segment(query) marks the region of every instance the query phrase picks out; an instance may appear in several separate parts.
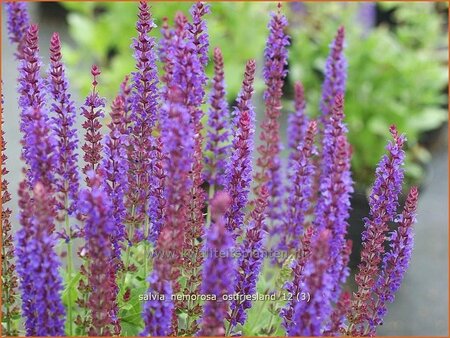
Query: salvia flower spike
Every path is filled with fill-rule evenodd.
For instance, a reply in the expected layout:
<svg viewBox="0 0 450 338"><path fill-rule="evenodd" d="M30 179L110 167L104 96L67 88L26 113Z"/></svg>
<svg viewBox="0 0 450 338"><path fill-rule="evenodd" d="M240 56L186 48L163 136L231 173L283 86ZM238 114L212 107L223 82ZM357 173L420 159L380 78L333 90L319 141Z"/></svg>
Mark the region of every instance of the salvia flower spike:
<svg viewBox="0 0 450 338"><path fill-rule="evenodd" d="M228 230L232 232L235 239L243 229L240 229L243 223L245 214L245 209L249 198L252 170L253 139L255 130L255 113L251 101L254 89L253 84L255 73L256 65L254 60L249 60L246 65L245 73L241 91L237 99L237 105L234 110L233 134L233 139L231 149L231 159L229 159L225 175L226 182L225 187L231 198L231 204L226 216L226 226Z"/></svg>
<svg viewBox="0 0 450 338"><path fill-rule="evenodd" d="M269 193L269 202L267 212L271 228L276 227L276 223L279 218L283 194L282 190L280 153L281 149L279 120L282 106L281 101L283 84L287 73L286 67L287 63L289 39L285 32L287 24L287 19L281 12L281 4L279 4L278 13L272 15L271 19L268 25L269 30L269 34L266 45L264 55L265 62L263 72L266 88L264 93L265 113L265 117L261 125L262 131L260 137L262 143L258 148L261 157L256 161L260 169L256 176L257 184L255 192L261 188L261 182L267 182Z"/></svg>
<svg viewBox="0 0 450 338"><path fill-rule="evenodd" d="M1 212L2 242L2 299L2 319L5 324L3 333L9 336L19 335L13 318L19 314L19 309L16 301L18 284L18 280L14 263L15 250L10 219L12 211L6 204L11 200L11 196L8 190L9 183L5 177L9 172L6 166L7 157L5 153L6 147L6 143L4 138L3 119L3 93L2 96L2 114L0 117L0 126L2 127L0 133L1 142L0 146L1 152L0 158L1 162L1 198L2 208Z"/></svg>
<svg viewBox="0 0 450 338"><path fill-rule="evenodd" d="M128 200L129 207L134 210L134 215L130 215L128 222L132 222L139 232L148 231L142 227L148 212L148 201L150 197L150 188L152 172L152 164L149 154L152 149L153 139L152 134L157 120L157 108L158 82L156 62L155 40L149 34L155 26L150 12L150 8L147 2L140 2L138 18L136 28L138 35L133 41L132 46L136 63L136 71L132 73L131 112L131 122L132 128L130 139L129 167L130 171L129 179Z"/></svg>
<svg viewBox="0 0 450 338"><path fill-rule="evenodd" d="M334 102L334 98L339 94L344 95L345 93L347 70L347 62L343 52L344 46L345 31L342 25L338 30L335 37L330 46L330 53L327 59L325 67L325 77L322 88L322 96L320 104L320 108L322 113L321 118L322 125L325 126L328 122L330 114L331 114Z"/></svg>
<svg viewBox="0 0 450 338"><path fill-rule="evenodd" d="M214 50L214 76L212 80L212 87L210 95L210 107L208 111L208 117L207 140L205 150L211 152L204 157L205 166L204 177L210 186L210 192L216 187L223 187L225 183L223 181L226 165L226 161L229 151L229 141L230 137L229 124L230 117L228 104L226 96L224 73L224 65L222 51L217 46Z"/></svg>
<svg viewBox="0 0 450 338"><path fill-rule="evenodd" d="M59 199L59 209L70 215L75 210L79 186L79 175L77 169L78 154L77 153L78 141L77 132L75 124L76 118L76 110L73 101L69 92L69 88L65 73L65 68L62 62L61 45L59 35L54 33L50 42L50 52L49 87L49 95L52 99L51 108L51 112L55 115L52 119L52 125L57 139L56 150L57 155L56 160L56 171L55 184Z"/></svg>
<svg viewBox="0 0 450 338"><path fill-rule="evenodd" d="M105 99L100 97L97 90L98 81L98 77L101 73L99 68L94 64L91 69L91 73L93 77L92 87L92 91L87 97L84 105L82 108L82 115L86 118L82 125L85 131L84 138L85 142L82 147L84 153L83 158L85 162L85 166L83 167L83 171L87 185L91 185L88 174L91 171L95 171L100 167L102 156L102 135L100 131L102 127L101 120L104 116Z"/></svg>
<svg viewBox="0 0 450 338"><path fill-rule="evenodd" d="M369 197L370 214L366 219L359 271L355 276L357 291L352 295L342 289L348 275L352 242L346 238L353 183L350 168L351 152L343 110L347 67L344 55L344 29L339 27L326 61L319 116L315 121L306 116L305 90L299 81L294 85L294 113L288 118L287 143L289 154L286 171L281 168L280 122L283 88L288 70L288 48L287 21L280 8L270 17L263 66L265 113L262 122L255 173L253 167L255 124L255 110L252 103L256 68L254 59L247 61L242 87L232 111L227 104L222 49L213 49L214 74L207 97L208 80L209 40L206 17L211 7L200 1L191 6L189 19L181 11L176 14L173 26L163 17L159 41L152 37L155 24L147 1L140 1L136 26L137 34L131 44L136 69L124 79L110 108L106 133L102 130L106 101L98 95L99 67L91 66L92 88L81 109L84 120L83 168L78 168L78 141L74 100L70 95L57 32L50 39L50 61L47 76L42 76L37 25L30 24L26 4L19 2L6 3L8 35L18 61L18 85L23 178L18 189L20 230L16 233L16 248L12 242L9 201L4 138L1 132L2 214L2 325L6 334L20 334L19 322L28 336L94 335L101 336L128 334L132 329L144 336L238 335L248 333L247 318L254 303L248 297L255 296L266 253L283 252L282 260L271 259L282 266L275 284L293 296L279 311L286 335L374 336L401 284L411 258L418 199L417 187L411 188L402 211L398 211L402 187L405 137L391 126L392 140L377 168L375 182ZM58 235L67 242L67 269L62 280L56 249ZM126 321L140 290L146 290L139 323ZM71 239L77 236L84 238L77 252L82 262L80 269L72 267ZM270 325L256 334L273 334L277 328L271 318ZM19 319L14 290L18 285L22 311ZM72 231L71 216L76 215L78 232ZM55 224L65 222L65 230L55 233ZM88 186L79 192L81 174ZM76 284L79 295L75 303L71 298ZM163 72L160 78L156 63L160 60ZM269 306L273 317L278 308ZM192 296L207 295L206 301ZM222 298L233 293L231 300Z"/></svg>
<svg viewBox="0 0 450 338"><path fill-rule="evenodd" d="M30 20L26 2L21 2L15 1L13 2L6 2L5 5L7 13L7 26L9 41L12 43L17 44L17 52L15 55L18 60L22 60L24 56L23 51L24 46L24 42L28 28L30 24Z"/></svg>
<svg viewBox="0 0 450 338"><path fill-rule="evenodd" d="M317 121L311 121L308 125L304 141L299 144L298 149L294 150L296 159L292 161L290 168L292 170L291 177L291 183L288 189L288 196L286 202L287 206L286 216L283 222L283 230L280 234L281 239L277 249L290 255L297 252L300 248L299 245L305 223L306 215L311 205L311 200L313 193L312 187L315 170L312 156L315 154L316 150L314 146L314 139L317 129Z"/></svg>
<svg viewBox="0 0 450 338"><path fill-rule="evenodd" d="M383 257L382 270L376 284L375 291L378 298L373 307L370 322L370 334L374 336L376 327L383 323L383 318L387 312L386 303L393 302L395 293L399 288L409 264L411 257L414 240L412 226L416 220L416 213L418 198L418 188L412 187L408 194L403 212L395 220L399 227L389 235L389 242L390 249Z"/></svg>
<svg viewBox="0 0 450 338"><path fill-rule="evenodd" d="M347 231L350 208L350 195L353 191L353 182L351 178L350 167L351 154L349 145L346 137L347 129L344 123L344 100L342 94L338 94L335 98L334 103L329 122L325 126L324 135L322 141L322 156L321 161L322 167L322 171L320 175L319 186L320 195L317 200L314 224L320 229L329 229L332 233L330 248L330 253L333 264L331 264L333 289L333 301L337 301L339 294L339 285L344 282L348 274L347 267L343 264L346 259L343 254L346 244L345 238Z"/></svg>
<svg viewBox="0 0 450 338"><path fill-rule="evenodd" d="M203 314L200 324L201 329L197 334L201 336L223 336L225 333L224 320L227 314L229 305L227 301L223 299L223 295L230 295L233 291L233 274L229 273L234 270L234 260L232 254L232 250L234 246L234 241L231 234L225 227L225 220L224 215L231 202L230 196L226 192L218 191L211 202L212 223L207 232L206 244L204 248L204 253L207 258L204 263L202 284L201 289L202 294L215 295L214 299L206 302L203 306Z"/></svg>
<svg viewBox="0 0 450 338"><path fill-rule="evenodd" d="M19 189L19 205L21 209L21 215L20 222L22 227L17 234L17 271L21 281L20 286L22 294L22 313L25 318L25 327L28 336L64 336L64 327L65 311L61 299L61 294L63 289L61 277L58 272L60 265L59 259L54 249L55 238L52 234L56 215L54 200L49 190L40 181L35 184L32 195L30 194L26 183L22 182Z"/></svg>
<svg viewBox="0 0 450 338"><path fill-rule="evenodd" d="M309 295L310 299L298 302L294 310L293 321L288 331L289 336L321 336L322 324L328 317L331 309L331 300L332 284L330 279L331 277L328 271L329 265L328 255L330 250L329 245L331 234L329 230L325 229L320 232L317 238L312 245L310 258L306 263L304 269L304 282L302 290L303 293Z"/></svg>
<svg viewBox="0 0 450 338"><path fill-rule="evenodd" d="M380 271L379 265L382 261L384 250L384 239L388 230L388 224L394 220L398 206L398 198L401 190L404 172L403 168L404 160L404 155L403 146L405 142L405 136L399 134L395 126L391 126L390 131L393 137L393 141L388 144L387 148L388 154L384 155L377 167L376 172L376 178L369 198L370 216L365 219L365 230L362 235L363 243L363 248L361 254L361 262L359 266L359 271L355 278L358 288L355 299L352 302L352 310L351 323L353 324L349 329L352 334L364 334L364 325L370 315L370 308L369 304L373 302L373 290L376 284L377 277Z"/></svg>
<svg viewBox="0 0 450 338"><path fill-rule="evenodd" d="M103 335L107 336L113 334L114 318L110 315L115 313L117 287L116 289L115 280L111 278L111 274L114 274L114 267L111 263L113 260L114 255L111 238L111 234L115 234L113 212L114 212L111 200L104 188L104 178L102 170L98 170L98 175L92 169L88 174L90 184L89 188L83 190L80 194L80 208L82 213L86 215L85 230L85 234L86 248L89 256L88 269L88 281L91 291L88 300L88 309L90 310L91 322L88 331L89 335L101 336Z"/></svg>

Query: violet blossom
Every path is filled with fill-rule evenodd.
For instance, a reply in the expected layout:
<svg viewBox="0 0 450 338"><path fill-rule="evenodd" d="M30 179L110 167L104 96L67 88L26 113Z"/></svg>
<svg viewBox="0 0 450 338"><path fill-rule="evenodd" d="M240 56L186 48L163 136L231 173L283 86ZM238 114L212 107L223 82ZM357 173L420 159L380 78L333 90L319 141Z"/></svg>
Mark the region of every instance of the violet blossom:
<svg viewBox="0 0 450 338"><path fill-rule="evenodd" d="M230 295L233 291L233 274L229 272L234 271L234 260L232 254L232 250L234 247L234 241L232 235L225 227L225 222L224 215L231 202L230 196L225 192L221 191L216 194L211 202L212 223L207 232L204 253L207 257L203 267L203 275L201 289L201 293L205 295L213 295L217 298L206 302L203 304L203 313L200 324L201 329L196 335L205 336L221 336L225 335L224 319L226 317L229 305L227 301L223 299L223 295Z"/></svg>
<svg viewBox="0 0 450 338"><path fill-rule="evenodd" d="M25 182L21 182L19 189L19 206L21 210L20 219L21 228L16 234L17 244L16 252L17 262L17 272L20 278L20 287L22 294L22 313L25 318L25 327L28 336L64 336L64 323L65 311L60 297L63 290L62 281L58 271L60 266L60 262L54 248L56 240L53 234L55 215L54 200L49 190L40 182L35 183L32 196Z"/></svg>
<svg viewBox="0 0 450 338"><path fill-rule="evenodd" d="M278 14L273 14L268 25L269 31L269 35L266 44L264 56L265 61L263 72L266 88L264 93L265 113L265 117L261 125L262 131L260 137L262 143L258 148L260 156L257 161L260 171L256 174L255 179L257 183L255 190L256 194L261 187L261 184L267 184L269 191L269 201L267 213L271 224L271 229L277 227L277 221L280 217L281 213L281 207L283 195L281 177L281 173L280 150L281 152L279 118L281 114L282 103L281 105L282 89L287 72L286 68L288 55L287 48L289 44L289 38L284 32L287 25L287 19L281 12L281 4L279 4Z"/></svg>
<svg viewBox="0 0 450 338"><path fill-rule="evenodd" d="M97 170L101 164L102 156L102 135L100 131L102 127L100 119L104 117L105 99L100 97L97 91L98 77L101 73L99 68L94 64L91 69L91 73L93 77L92 90L90 94L88 95L82 108L82 115L86 118L82 125L85 131L84 139L85 143L81 146L84 153L83 158L85 162L85 165L82 170L85 175L85 179L88 186L92 185L87 174L91 171L97 171Z"/></svg>
<svg viewBox="0 0 450 338"><path fill-rule="evenodd" d="M207 142L204 150L211 152L211 155L204 156L204 160L206 167L204 173L204 178L210 186L223 187L225 182L223 177L225 170L230 147L228 143L230 139L229 123L230 117L228 103L226 97L223 57L221 49L217 47L214 50L214 76L212 80L212 86L210 94L210 107L208 111L208 119Z"/></svg>
<svg viewBox="0 0 450 338"><path fill-rule="evenodd" d="M418 198L418 189L413 186L410 190L406 200L404 209L401 215L395 220L398 224L398 228L389 234L389 243L390 249L383 257L383 261L380 275L375 286L375 292L378 298L372 309L373 313L370 320L370 333L375 335L375 328L383 323L383 318L387 312L386 303L393 303L395 293L399 288L409 264L411 257L414 240L414 236L412 230L412 226L416 221L416 213Z"/></svg>
<svg viewBox="0 0 450 338"><path fill-rule="evenodd" d="M295 253L299 248L300 241L305 225L306 215L311 205L311 199L313 195L313 183L315 168L312 157L316 152L314 145L314 139L317 129L317 121L311 121L308 125L304 139L295 151L290 167L290 184L288 187L288 196L286 200L286 216L282 223L282 230L280 233L280 241L277 246L278 250L283 251L288 254Z"/></svg>
<svg viewBox="0 0 450 338"><path fill-rule="evenodd" d="M17 51L15 54L16 59L22 60L24 56L23 52L24 44L28 28L30 24L30 20L28 12L27 4L24 2L15 1L13 2L6 2L5 6L7 13L7 23L8 37L11 44L17 44Z"/></svg>
<svg viewBox="0 0 450 338"><path fill-rule="evenodd" d="M376 178L369 198L370 216L365 219L365 229L362 235L363 243L363 248L361 254L361 262L359 266L359 272L355 275L355 280L358 286L356 297L352 302L351 314L349 319L352 324L348 331L352 334L363 334L365 330L364 323L368 318L370 309L368 306L373 300L373 290L376 284L377 277L380 271L379 265L382 261L384 252L384 241L388 228L388 224L394 220L398 206L398 198L401 190L404 173L404 169L402 167L404 163L404 155L403 146L405 142L405 135L399 135L395 126L391 126L390 131L393 137L393 141L388 144L387 148L388 154L384 155L378 165L376 171Z"/></svg>
<svg viewBox="0 0 450 338"><path fill-rule="evenodd" d="M255 113L251 101L252 96L254 91L253 84L255 73L256 65L254 60L249 60L246 65L245 73L241 91L237 99L237 104L234 110L233 134L233 139L231 147L231 158L229 159L225 174L225 189L229 194L231 198L231 204L229 209L226 214L226 227L233 235L236 238L243 229L245 210L249 198L252 170L253 137L255 130Z"/></svg>
<svg viewBox="0 0 450 338"><path fill-rule="evenodd" d="M55 180L56 191L59 195L59 202L58 209L62 210L71 215L75 210L79 186L79 177L77 169L78 156L77 151L78 143L77 130L75 125L76 113L74 102L71 98L65 73L65 68L62 62L61 45L58 33L54 33L50 42L50 49L49 92L52 100L51 105L51 112L55 115L52 119L52 125L57 139L56 152L57 154L55 166L56 175Z"/></svg>
<svg viewBox="0 0 450 338"><path fill-rule="evenodd" d="M326 124L322 141L322 171L320 175L319 186L320 195L317 202L315 211L316 217L314 221L315 226L319 229L328 229L332 232L329 254L330 252L330 259L333 263L330 265L333 290L332 297L333 301L337 301L340 292L339 285L344 282L349 272L344 263L347 258L342 254L346 244L345 236L347 232L350 207L350 196L353 191L353 182L351 177L350 166L351 155L350 146L346 137L347 129L344 123L343 96L339 93L335 98L334 105L330 117L330 121Z"/></svg>
<svg viewBox="0 0 450 338"><path fill-rule="evenodd" d="M334 102L335 97L339 94L343 95L345 94L347 65L346 59L343 53L344 45L344 33L345 35L344 27L341 26L338 30L335 38L330 45L330 53L326 61L325 70L324 74L325 78L322 87L322 95L320 103L320 109L322 113L321 117L321 121L324 127L328 123Z"/></svg>
<svg viewBox="0 0 450 338"><path fill-rule="evenodd" d="M305 265L303 273L304 277L304 281L302 285L302 293L306 295L307 300L301 300L296 304L291 324L288 330L288 336L320 336L322 333L322 323L330 316L331 308L332 278L328 271L330 262L328 258L330 248L329 247L331 232L326 229L318 233L317 238L313 241L311 249L311 254Z"/></svg>
<svg viewBox="0 0 450 338"><path fill-rule="evenodd" d="M93 171L88 172L88 176L91 187L80 192L80 210L86 217L84 233L85 233L86 249L89 257L87 273L87 279L91 292L89 292L87 305L90 312L91 320L90 326L88 330L88 335L105 336L112 335L114 330L113 326L116 320L113 315L117 313L116 308L116 298L118 290L114 279L110 277L115 271L115 267L111 263L113 259L114 255L111 236L115 231L114 223L113 206L110 198L105 190L103 185L104 177L100 169L96 175Z"/></svg>
<svg viewBox="0 0 450 338"><path fill-rule="evenodd" d="M156 123L158 105L157 101L158 95L158 81L156 63L155 40L149 34L155 26L150 11L149 3L141 1L139 5L139 12L136 27L138 37L134 38L132 46L136 63L136 71L132 73L131 112L131 121L130 150L128 157L130 173L128 178L129 182L129 187L127 195L127 204L134 212L127 221L136 227L135 235L137 242L140 238L136 234L149 231L143 228L144 221L148 216L148 202L150 198L152 169L150 154L153 142L152 132ZM145 233L144 237L149 235Z"/></svg>

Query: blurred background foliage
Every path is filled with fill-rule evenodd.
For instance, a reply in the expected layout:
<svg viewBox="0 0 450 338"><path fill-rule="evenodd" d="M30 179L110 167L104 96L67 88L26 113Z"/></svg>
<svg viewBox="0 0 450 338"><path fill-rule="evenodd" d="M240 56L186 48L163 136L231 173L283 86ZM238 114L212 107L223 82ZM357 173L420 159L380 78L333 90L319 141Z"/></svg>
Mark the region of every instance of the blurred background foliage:
<svg viewBox="0 0 450 338"><path fill-rule="evenodd" d="M431 131L438 130L447 119L448 46L447 29L447 3L404 3L394 2L372 3L309 3L284 3L283 10L290 22L289 30L292 40L289 59L289 73L285 88L285 111L292 110L292 84L298 80L303 82L308 103L307 111L310 116L317 116L325 61L328 54L329 45L340 25L346 28L346 55L348 62L348 76L345 106L350 140L354 150L352 164L354 177L359 189L364 189L372 183L375 165L384 151L390 124L395 123L408 137L407 175L410 183L421 183L425 164L429 161L429 151L424 145ZM65 2L70 35L75 42L73 46L65 46L65 57L70 69L88 69L92 63L97 63L102 69L102 94L110 99L114 96L123 77L133 71L134 63L130 48L135 27L137 8L135 3L113 2ZM276 10L276 3L248 2L211 2L211 14L207 16L211 47L220 46L223 50L229 101L232 102L238 93L246 60L253 57L257 60L259 75L256 88L260 94L263 89L261 67L270 11ZM156 25L160 27L163 17L168 17L171 24L177 10L188 13L190 3L172 3L153 2L152 10ZM68 72L72 82L84 96L89 90L90 76L87 72ZM161 33L158 28L152 32L158 40ZM213 68L211 63L208 68L210 76Z"/></svg>

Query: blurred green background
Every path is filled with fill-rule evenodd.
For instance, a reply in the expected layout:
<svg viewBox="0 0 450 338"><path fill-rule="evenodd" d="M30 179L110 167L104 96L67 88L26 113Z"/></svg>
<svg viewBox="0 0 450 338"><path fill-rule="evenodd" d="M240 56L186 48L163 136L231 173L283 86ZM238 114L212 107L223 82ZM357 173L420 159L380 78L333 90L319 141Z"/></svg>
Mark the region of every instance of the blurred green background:
<svg viewBox="0 0 450 338"><path fill-rule="evenodd" d="M424 165L429 161L429 151L420 143L426 143L430 135L425 133L439 128L447 120L447 100L446 87L448 80L448 48L446 14L448 3L335 3L284 3L283 10L290 22L288 32L292 39L289 60L289 75L284 89L286 101L292 99L292 88L294 81L300 80L304 83L308 105L307 111L310 116L316 116L318 112L324 66L329 44L340 24L346 28L346 55L348 62L348 77L345 110L353 152L352 169L359 190L364 190L372 183L374 168L384 150L390 124L395 123L408 137L407 176L409 183L420 184L423 176ZM111 99L115 93L124 75L133 71L134 63L130 50L131 38L136 35L134 30L137 10L137 6L132 3L67 2L62 4L69 12L67 16L69 32L75 43L73 47L65 46L65 57L70 69L75 69L75 65L87 67L93 63L99 64L103 71L102 79L103 93ZM245 61L252 57L258 61L260 75L264 47L267 34L268 13L276 9L276 3L240 2L212 2L211 14L207 16L211 47L221 46L224 54L227 87L230 103L238 93ZM188 12L191 3L168 3L154 2L151 8L158 27L166 15L172 23L176 11ZM71 81L85 94L89 89L89 72L71 74ZM262 77L257 78L257 92L263 92ZM286 102L284 106L287 111L292 108L292 103ZM161 35L157 28L153 32L156 39ZM207 71L212 73L212 62Z"/></svg>

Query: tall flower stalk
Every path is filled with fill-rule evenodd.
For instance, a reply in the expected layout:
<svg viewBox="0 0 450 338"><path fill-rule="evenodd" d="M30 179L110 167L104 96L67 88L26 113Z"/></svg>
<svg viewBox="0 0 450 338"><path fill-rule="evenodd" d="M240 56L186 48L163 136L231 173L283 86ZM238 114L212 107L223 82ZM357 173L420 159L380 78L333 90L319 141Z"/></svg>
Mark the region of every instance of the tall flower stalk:
<svg viewBox="0 0 450 338"><path fill-rule="evenodd" d="M311 205L311 199L313 196L313 181L315 170L316 169L313 162L313 156L316 152L314 145L314 140L317 129L317 121L311 121L308 125L304 139L295 151L290 163L290 185L288 188L288 196L286 202L286 215L282 225L282 230L280 233L280 241L277 246L277 249L285 253L284 258L290 254L295 254L300 248L300 243L305 227L307 213Z"/></svg>
<svg viewBox="0 0 450 338"><path fill-rule="evenodd" d="M287 48L289 44L289 38L284 31L287 25L287 19L281 12L281 4L279 4L278 13L273 15L268 25L269 30L269 34L265 49L264 57L265 61L263 72L266 88L263 96L265 105L265 117L261 125L262 131L260 137L262 143L258 148L261 157L256 161L260 169L254 178L257 182L255 192L256 194L263 184L267 184L269 192L269 200L267 213L271 229L276 228L276 223L281 214L281 207L283 195L281 177L281 170L280 151L281 151L279 118L281 114L282 102L281 104L282 90L287 72L286 68L288 55Z"/></svg>
<svg viewBox="0 0 450 338"><path fill-rule="evenodd" d="M5 6L7 13L7 23L8 37L10 42L17 45L17 51L15 55L18 60L22 60L24 57L24 53L23 49L27 31L30 24L30 20L28 12L27 5L25 2L6 2Z"/></svg>
<svg viewBox="0 0 450 338"><path fill-rule="evenodd" d="M376 179L369 198L370 216L365 219L365 230L362 235L363 243L363 248L361 254L361 261L358 274L354 277L358 286L358 290L352 303L352 312L349 319L351 324L347 331L354 335L361 335L365 333L365 325L370 317L371 304L373 301L373 292L377 279L385 250L384 245L385 237L388 230L388 224L393 221L398 207L398 198L401 190L404 173L403 167L404 159L404 155L403 146L405 142L405 136L399 134L395 126L391 126L390 131L394 140L388 144L387 149L388 154L384 155L377 167L376 172Z"/></svg>
<svg viewBox="0 0 450 338"><path fill-rule="evenodd" d="M83 190L80 195L80 204L81 212L86 215L85 230L85 234L86 248L89 258L87 279L89 286L92 290L89 294L87 305L90 311L91 322L88 331L88 335L103 336L113 335L114 330L115 319L112 315L116 313L115 307L117 292L115 281L109 276L115 274L114 267L111 263L114 256L113 248L110 234L114 234L114 223L113 208L111 199L105 191L103 183L104 179L103 174L95 174L93 170L88 173L90 188Z"/></svg>
<svg viewBox="0 0 450 338"><path fill-rule="evenodd" d="M212 153L205 156L204 161L206 165L204 173L204 177L209 185L209 198L212 198L216 187L220 188L224 186L223 178L226 166L226 158L230 148L228 143L230 138L229 125L230 120L228 103L226 97L224 74L224 65L222 51L217 46L214 50L213 62L214 60L214 76L212 80L212 87L210 95L210 107L208 111L208 118L207 141L205 148L206 151Z"/></svg>
<svg viewBox="0 0 450 338"><path fill-rule="evenodd" d="M76 111L68 89L68 83L65 74L65 69L62 62L61 45L58 33L54 33L51 39L50 44L49 93L52 101L51 106L51 112L55 115L52 119L52 125L57 139L56 150L57 155L56 160L55 190L58 202L57 208L65 225L67 249L67 258L66 271L68 280L71 280L73 271L72 228L70 224L69 216L76 210L76 205L78 197L79 184L79 180L77 164L78 157L77 152L78 143L77 132L75 124L76 115ZM68 331L71 336L74 333L73 328L73 301L72 296L69 291L67 302Z"/></svg>
<svg viewBox="0 0 450 338"><path fill-rule="evenodd" d="M0 157L1 163L1 201L2 205L1 216L2 240L1 244L2 278L2 320L5 324L4 333L9 336L19 335L14 318L19 314L19 308L16 301L18 284L18 280L14 260L15 251L11 226L10 219L12 211L6 204L11 201L11 196L8 190L9 183L5 177L9 172L6 166L7 157L5 153L6 147L6 143L4 138L3 123L3 93L2 96L2 114L0 117L0 124L1 128L0 135L0 147L1 153Z"/></svg>
<svg viewBox="0 0 450 338"><path fill-rule="evenodd" d="M99 68L94 64L91 69L91 73L93 77L92 87L92 91L87 97L84 105L82 108L82 115L86 118L82 125L85 131L84 138L85 142L82 147L84 153L83 158L85 162L85 166L83 168L83 172L85 176L85 180L88 186L92 186L88 175L89 171L97 171L101 163L102 155L102 135L100 131L102 127L101 120L104 116L105 100L99 96L97 91L98 77L101 73Z"/></svg>
<svg viewBox="0 0 450 338"><path fill-rule="evenodd" d="M241 91L237 99L237 104L234 110L233 133L233 139L231 149L231 159L229 159L225 174L225 188L231 198L231 202L230 207L226 214L226 228L233 233L233 237L237 238L240 233L244 230L242 226L245 214L245 209L249 198L252 170L253 139L255 130L255 113L251 101L252 96L254 91L253 84L255 73L256 65L254 60L249 60L246 65L242 87Z"/></svg>
<svg viewBox="0 0 450 338"><path fill-rule="evenodd" d="M202 294L212 295L216 297L213 300L205 302L203 306L203 314L200 325L201 328L197 335L204 336L223 336L225 333L224 320L227 314L229 304L223 297L232 293L233 289L233 275L228 272L234 271L234 261L232 255L232 250L234 246L233 238L231 234L225 227L225 222L224 215L230 203L230 196L225 192L221 191L216 194L211 202L212 222L213 222L208 230L206 244L204 248L204 252L207 258L204 265L201 290Z"/></svg>
<svg viewBox="0 0 450 338"><path fill-rule="evenodd" d="M342 94L338 94L335 98L333 108L330 117L330 121L326 124L322 141L322 155L321 159L322 169L319 179L319 189L320 195L318 198L315 211L316 217L314 221L315 226L320 230L327 229L332 232L329 252L331 262L330 269L332 288L333 289L332 296L333 302L338 300L340 292L340 284L345 282L345 279L349 273L348 268L344 263L349 259L345 255L346 242L345 238L348 226L348 219L350 211L350 196L353 191L353 182L351 177L350 168L351 153L349 144L346 137L347 129L344 123L344 103Z"/></svg>
<svg viewBox="0 0 450 338"><path fill-rule="evenodd" d="M344 47L345 30L342 25L338 30L335 37L330 46L330 53L326 61L325 70L325 77L322 88L322 95L320 103L321 117L322 125L325 127L328 121L333 108L334 100L338 94L343 95L345 94L347 65L346 59L343 53Z"/></svg>
<svg viewBox="0 0 450 338"><path fill-rule="evenodd" d="M17 261L17 271L20 278L20 287L22 294L22 313L25 318L25 326L27 335L34 336L64 336L64 323L65 311L61 300L62 286L62 280L58 273L60 265L59 259L54 249L56 239L53 233L55 215L54 199L48 189L40 181L35 184L32 194L30 194L26 183L22 182L19 189L19 205L21 209L20 223L21 227L17 234L17 247L16 251Z"/></svg>
<svg viewBox="0 0 450 338"><path fill-rule="evenodd" d="M138 18L136 26L138 37L133 40L132 46L136 63L136 71L132 73L131 112L132 129L130 138L131 152L129 156L129 166L130 170L128 199L129 206L134 211L130 221L133 225L128 234L129 240L133 240L135 228L141 232L147 241L148 233L148 201L150 194L150 177L152 172L150 159L148 155L152 150L152 132L155 126L157 114L157 86L158 82L156 66L155 41L148 35L154 27L149 5L145 2L140 2Z"/></svg>

